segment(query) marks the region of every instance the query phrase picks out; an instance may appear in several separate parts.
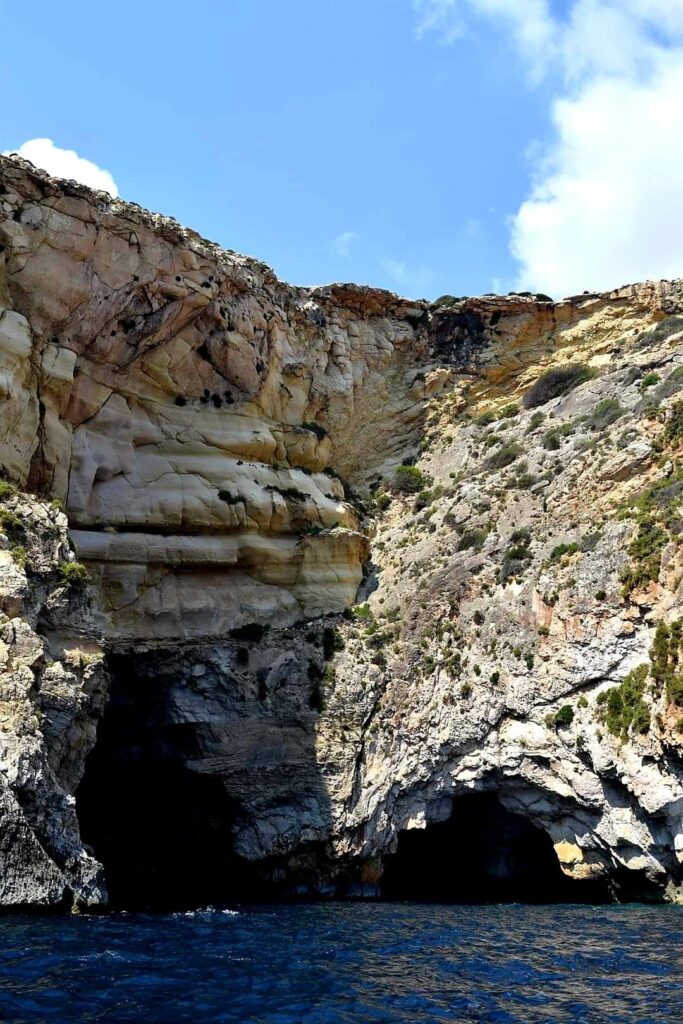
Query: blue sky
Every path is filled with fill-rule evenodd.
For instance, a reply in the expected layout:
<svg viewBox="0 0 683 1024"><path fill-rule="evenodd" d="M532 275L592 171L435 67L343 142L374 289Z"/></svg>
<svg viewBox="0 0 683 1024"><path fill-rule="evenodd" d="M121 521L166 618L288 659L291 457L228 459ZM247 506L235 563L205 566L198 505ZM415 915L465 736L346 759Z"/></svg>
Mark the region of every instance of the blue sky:
<svg viewBox="0 0 683 1024"><path fill-rule="evenodd" d="M615 222L624 216L619 180L636 155L608 124L616 110L623 137L635 112L647 122L652 103L670 102L654 139L643 126L645 149L664 143L666 209L683 197L683 144L664 141L681 130L683 6L676 0L445 0L208 0L196 5L120 0L116 7L80 2L18 4L0 0L4 38L17 44L3 46L0 151L16 150L29 140L46 138L109 171L122 197L174 217L224 246L265 259L285 280L302 285L352 279L411 295L470 294L528 286L554 291L617 285L635 277L683 275L683 247L669 241L665 260L650 238L644 254L641 238L665 212L648 206L647 181L662 171L641 157L626 196L643 193L613 241L594 214L604 202ZM611 14L617 40L600 42L599 36ZM643 45L652 50L651 63L643 63Z"/></svg>

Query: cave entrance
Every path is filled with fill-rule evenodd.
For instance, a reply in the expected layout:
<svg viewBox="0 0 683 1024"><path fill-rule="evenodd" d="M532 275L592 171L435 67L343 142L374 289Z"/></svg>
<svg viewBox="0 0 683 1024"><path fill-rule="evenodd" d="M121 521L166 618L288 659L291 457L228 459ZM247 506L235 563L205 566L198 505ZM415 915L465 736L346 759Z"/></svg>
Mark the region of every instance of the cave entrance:
<svg viewBox="0 0 683 1024"><path fill-rule="evenodd" d="M192 723L178 723L168 711L164 678L145 678L130 659L115 657L111 657L112 685L110 699L98 727L97 742L86 763L84 776L75 796L82 837L104 867L112 909L153 910L183 910L214 903L227 903L248 895L253 884L249 863L234 854L233 830L240 807L226 791L222 776L193 770L191 766L201 756L201 738Z"/></svg>
<svg viewBox="0 0 683 1024"><path fill-rule="evenodd" d="M382 899L461 903L514 902L539 903L572 902L602 902L607 896L592 882L571 880L562 872L549 835L526 819L505 809L494 794L484 793L456 798L449 820L428 825L425 829L400 832L397 851L386 858L380 891Z"/></svg>

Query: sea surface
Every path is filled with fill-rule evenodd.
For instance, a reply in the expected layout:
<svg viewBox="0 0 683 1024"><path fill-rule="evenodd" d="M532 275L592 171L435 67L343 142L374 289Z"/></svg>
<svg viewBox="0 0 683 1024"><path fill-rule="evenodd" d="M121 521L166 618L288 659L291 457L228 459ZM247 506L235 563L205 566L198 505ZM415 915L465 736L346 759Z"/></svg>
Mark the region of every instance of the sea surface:
<svg viewBox="0 0 683 1024"><path fill-rule="evenodd" d="M106 917L0 917L0 1020L14 1024L124 1022L171 1024L178 1022L258 1022L264 1024L369 1024L373 1022L495 1022L499 1024L555 1024L671 1024L683 1022L683 908L633 906L453 906L397 903L275 906L155 916L123 914Z"/></svg>

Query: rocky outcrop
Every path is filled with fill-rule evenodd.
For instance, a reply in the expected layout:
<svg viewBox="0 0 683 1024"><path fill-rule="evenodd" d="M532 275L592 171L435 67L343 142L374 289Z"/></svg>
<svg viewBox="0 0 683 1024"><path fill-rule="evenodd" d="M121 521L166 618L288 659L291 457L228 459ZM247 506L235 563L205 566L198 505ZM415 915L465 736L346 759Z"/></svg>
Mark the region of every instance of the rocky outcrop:
<svg viewBox="0 0 683 1024"><path fill-rule="evenodd" d="M395 894L405 836L422 832L457 845L478 813L459 801L480 793L480 815L496 813L480 836L545 836L565 877L617 894L679 899L683 855L681 497L682 284L662 281L554 302L543 296L517 295L415 302L352 284L309 289L287 287L262 263L222 250L171 221L69 182L56 182L21 160L0 158L0 377L3 399L0 460L8 479L45 500L13 496L38 561L8 555L3 608L32 642L13 640L27 683L20 714L36 716L30 758L14 717L8 716L1 773L17 843L0 838L15 902L55 903L72 893L84 904L105 898L96 865L82 847L73 802L85 840L104 863L115 904L173 905L265 893L381 894L385 868ZM68 564L67 519L71 544L89 574L88 596L69 594L58 566ZM53 517L60 546L45 550L44 516ZM105 643L111 680L108 698L99 650ZM63 500L67 520L48 503Z"/></svg>
<svg viewBox="0 0 683 1024"><path fill-rule="evenodd" d="M320 758L336 765L329 789L337 794L338 815L331 826L337 855L368 856L395 843L400 831L447 818L454 798L473 790L495 791L506 808L532 821L550 835L563 870L576 879L611 879L639 893L659 890L680 899L680 863L683 856L683 692L680 681L683 556L680 545L683 471L676 457L680 449L683 320L673 318L650 330L627 329L608 344L572 353L595 367L596 375L567 394L528 410L510 400L522 397L524 382L500 404L490 394L475 410L453 415L453 396L434 404L419 466L423 490L417 497L393 496L374 540L372 593L353 623L344 625L345 649L338 659L319 745ZM339 729L356 742L339 745Z"/></svg>
<svg viewBox="0 0 683 1024"><path fill-rule="evenodd" d="M106 904L107 894L101 866L82 846L76 812L76 789L81 780L86 759L95 744L97 723L107 700L108 683L101 646L93 634L91 617L69 545L66 517L57 505L17 496L6 482L0 482L0 681L0 904L15 908L77 905L84 908Z"/></svg>
<svg viewBox="0 0 683 1024"><path fill-rule="evenodd" d="M423 347L416 343L412 321L418 312L406 301L361 288L293 289L282 285L264 264L225 252L167 220L76 186L58 185L21 163L3 161L1 294L6 307L0 325L7 411L1 458L14 477L65 501L77 550L102 584L104 630L140 637L213 636L243 621L295 620L341 609L353 601L368 548L355 511L333 470L359 484L394 458L416 435L425 386L416 369Z"/></svg>

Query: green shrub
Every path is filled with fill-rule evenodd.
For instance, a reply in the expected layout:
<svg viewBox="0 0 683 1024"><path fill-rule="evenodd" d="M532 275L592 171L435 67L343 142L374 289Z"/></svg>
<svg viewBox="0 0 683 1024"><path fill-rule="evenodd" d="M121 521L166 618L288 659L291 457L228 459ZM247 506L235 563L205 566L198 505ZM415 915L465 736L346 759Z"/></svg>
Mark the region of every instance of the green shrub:
<svg viewBox="0 0 683 1024"><path fill-rule="evenodd" d="M425 489L426 481L425 476L419 468L409 465L402 465L396 468L394 475L394 488L401 493L408 494L416 494Z"/></svg>
<svg viewBox="0 0 683 1024"><path fill-rule="evenodd" d="M555 728L566 727L570 726L574 719L574 710L571 705L567 704L561 707L554 716L553 721Z"/></svg>
<svg viewBox="0 0 683 1024"><path fill-rule="evenodd" d="M473 689L472 684L466 682L461 685L460 690L460 694L462 698L467 699L472 695Z"/></svg>
<svg viewBox="0 0 683 1024"><path fill-rule="evenodd" d="M491 410L487 410L479 416L474 421L477 426L484 427L496 422L497 418L495 413Z"/></svg>
<svg viewBox="0 0 683 1024"><path fill-rule="evenodd" d="M24 568L26 563L27 553L24 546L16 546L10 549L10 554L15 564L20 568Z"/></svg>
<svg viewBox="0 0 683 1024"><path fill-rule="evenodd" d="M683 619L678 619L669 625L662 621L658 624L650 653L652 677L655 685L659 690L664 689L668 701L683 708Z"/></svg>
<svg viewBox="0 0 683 1024"><path fill-rule="evenodd" d="M473 620L476 625L480 626L484 623L485 619L485 614L481 610L477 609L474 614Z"/></svg>
<svg viewBox="0 0 683 1024"><path fill-rule="evenodd" d="M521 574L524 570L531 557L528 547L531 541L531 533L527 526L514 531L510 538L510 545L504 555L499 575L499 582L504 583L510 578Z"/></svg>
<svg viewBox="0 0 683 1024"><path fill-rule="evenodd" d="M531 558L526 545L517 545L509 548L506 553L508 558L514 561L521 561Z"/></svg>
<svg viewBox="0 0 683 1024"><path fill-rule="evenodd" d="M556 426L545 432L541 441L542 446L545 450L554 451L558 450L561 446L561 439L570 435L574 432L574 425L571 421L566 423Z"/></svg>
<svg viewBox="0 0 683 1024"><path fill-rule="evenodd" d="M658 578L660 569L662 550L671 537L680 534L680 503L683 492L683 471L679 469L672 477L664 478L641 492L631 503L620 510L619 518L635 517L638 529L628 548L628 552L635 561L624 569L621 574L624 595L628 596L632 590Z"/></svg>
<svg viewBox="0 0 683 1024"><path fill-rule="evenodd" d="M541 442L543 448L549 451L557 451L561 446L561 437L559 432L556 428L552 430L548 431L544 434Z"/></svg>
<svg viewBox="0 0 683 1024"><path fill-rule="evenodd" d="M596 592L594 596L596 601L604 601L607 595L605 590L601 589Z"/></svg>
<svg viewBox="0 0 683 1024"><path fill-rule="evenodd" d="M610 732L624 741L628 739L629 733L646 733L650 727L650 712L643 698L648 671L648 665L641 665L631 671L619 685L599 694L597 698L600 720L606 724Z"/></svg>
<svg viewBox="0 0 683 1024"><path fill-rule="evenodd" d="M25 526L21 519L14 513L7 510L0 510L0 529L14 545L21 545L25 542L26 536Z"/></svg>
<svg viewBox="0 0 683 1024"><path fill-rule="evenodd" d="M320 681L323 677L323 668L316 660L309 660L307 668L307 677L311 682Z"/></svg>
<svg viewBox="0 0 683 1024"><path fill-rule="evenodd" d="M643 520L638 523L638 529L635 537L628 546L628 553L635 559L641 561L659 553L668 541L668 532L655 521Z"/></svg>
<svg viewBox="0 0 683 1024"><path fill-rule="evenodd" d="M531 541L531 530L527 527L523 527L515 530L510 537L511 544L520 544L527 547Z"/></svg>
<svg viewBox="0 0 683 1024"><path fill-rule="evenodd" d="M433 499L433 493L429 490L423 490L418 493L415 499L413 507L414 511L417 512L422 511L430 505Z"/></svg>
<svg viewBox="0 0 683 1024"><path fill-rule="evenodd" d="M60 563L59 572L62 581L68 592L73 593L83 591L89 582L89 575L85 566L77 561Z"/></svg>
<svg viewBox="0 0 683 1024"><path fill-rule="evenodd" d="M660 403L665 399L677 393L683 386L683 366L675 369L659 386L654 394L653 399L656 404Z"/></svg>
<svg viewBox="0 0 683 1024"><path fill-rule="evenodd" d="M366 603L347 610L351 613L351 618L366 622L373 622L374 617L369 605Z"/></svg>
<svg viewBox="0 0 683 1024"><path fill-rule="evenodd" d="M511 403L502 408L499 413L499 419L507 419L512 418L519 414L520 408L519 403Z"/></svg>
<svg viewBox="0 0 683 1024"><path fill-rule="evenodd" d="M562 543L554 547L551 552L549 558L549 563L555 563L561 560L566 555L570 556L580 550L580 545L575 542L569 543L571 544Z"/></svg>
<svg viewBox="0 0 683 1024"><path fill-rule="evenodd" d="M368 647L374 650L378 650L386 646L393 639L392 635L388 631L378 630L375 628L373 631L367 630L365 636L365 641Z"/></svg>
<svg viewBox="0 0 683 1024"><path fill-rule="evenodd" d="M514 441L508 441L496 452L491 455L486 459L485 466L488 470L496 471L506 467L514 462L519 456L523 454L523 450L520 444Z"/></svg>
<svg viewBox="0 0 683 1024"><path fill-rule="evenodd" d="M377 496L375 504L376 504L376 508L380 511L384 511L390 506L391 502L391 495L387 492L383 492Z"/></svg>
<svg viewBox="0 0 683 1024"><path fill-rule="evenodd" d="M522 490L528 490L538 482L539 478L527 471L520 473L511 480L511 487Z"/></svg>
<svg viewBox="0 0 683 1024"><path fill-rule="evenodd" d="M545 404L552 399L559 397L569 392L577 386L595 377L595 372L584 364L572 363L549 370L541 376L524 396L523 403L526 409L534 408Z"/></svg>
<svg viewBox="0 0 683 1024"><path fill-rule="evenodd" d="M646 586L658 578L661 564L661 558L655 557L642 562L632 563L624 567L621 571L619 577L622 587L623 596L628 597L633 591Z"/></svg>
<svg viewBox="0 0 683 1024"><path fill-rule="evenodd" d="M526 433L530 433L538 428L543 422L545 418L545 414L540 411L535 411L531 417Z"/></svg>
<svg viewBox="0 0 683 1024"><path fill-rule="evenodd" d="M16 494L16 487L11 483L5 480L0 480L0 501L4 501L10 498Z"/></svg>
<svg viewBox="0 0 683 1024"><path fill-rule="evenodd" d="M660 379L659 375L655 372L648 372L643 378L640 385L640 390L643 391L659 383Z"/></svg>
<svg viewBox="0 0 683 1024"><path fill-rule="evenodd" d="M598 403L593 410L588 419L588 425L591 430L597 430L601 431L605 429L625 414L625 410L617 399L607 398Z"/></svg>
<svg viewBox="0 0 683 1024"><path fill-rule="evenodd" d="M642 336L642 340L650 345L658 343L665 340L672 335L677 333L683 330L683 317L672 315L659 322L655 328Z"/></svg>
<svg viewBox="0 0 683 1024"><path fill-rule="evenodd" d="M483 528L472 528L463 532L457 547L457 551L472 550L478 552L482 549L488 535L488 531Z"/></svg>
<svg viewBox="0 0 683 1024"><path fill-rule="evenodd" d="M621 433L621 434L617 440L617 444L620 449L624 449L625 448L638 438L639 434L638 429L630 428Z"/></svg>
<svg viewBox="0 0 683 1024"><path fill-rule="evenodd" d="M446 664L449 670L455 677L459 677L462 671L462 658L460 652L456 652L447 659Z"/></svg>
<svg viewBox="0 0 683 1024"><path fill-rule="evenodd" d="M671 443L683 438L683 399L673 404L669 411L664 432L664 439L666 443Z"/></svg>

